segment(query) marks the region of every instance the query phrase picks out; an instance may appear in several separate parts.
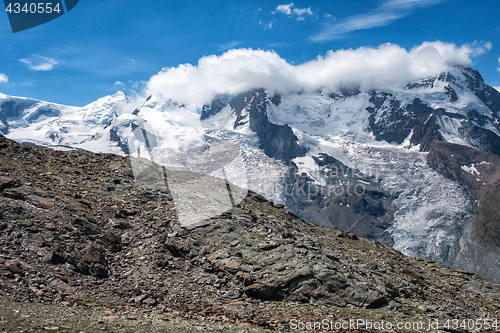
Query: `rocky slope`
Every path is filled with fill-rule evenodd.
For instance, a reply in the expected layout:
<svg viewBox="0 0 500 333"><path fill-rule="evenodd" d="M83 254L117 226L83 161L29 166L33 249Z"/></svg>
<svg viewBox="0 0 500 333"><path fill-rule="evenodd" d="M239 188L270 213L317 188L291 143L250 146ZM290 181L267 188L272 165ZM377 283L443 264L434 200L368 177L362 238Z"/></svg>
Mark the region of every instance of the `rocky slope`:
<svg viewBox="0 0 500 333"><path fill-rule="evenodd" d="M254 326L289 331L292 318L307 321L326 319L341 322L359 318L382 321L426 321L430 318L448 319L495 318L500 315L500 287L470 273L451 269L430 260L407 257L380 242L360 238L335 228L326 228L302 221L293 214L253 192L227 212L194 225L183 227L177 216L175 203L167 184L172 177L198 180L188 190L196 192L198 187L211 188L220 180L209 177L200 178L195 174L164 170L167 182L161 187L136 182L132 166L134 159L108 154L97 154L81 151L62 152L40 147L27 147L0 136L0 295L10 301L57 303L69 306L102 308L119 319L139 313L155 316L183 316L201 321L231 322L241 329ZM2 312L2 321L14 320Z"/></svg>

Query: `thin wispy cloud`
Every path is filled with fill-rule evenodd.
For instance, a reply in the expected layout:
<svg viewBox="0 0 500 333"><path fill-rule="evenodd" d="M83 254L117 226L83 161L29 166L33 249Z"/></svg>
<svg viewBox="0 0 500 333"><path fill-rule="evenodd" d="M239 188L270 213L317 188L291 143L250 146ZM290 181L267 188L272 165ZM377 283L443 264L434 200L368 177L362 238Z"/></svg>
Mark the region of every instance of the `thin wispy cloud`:
<svg viewBox="0 0 500 333"><path fill-rule="evenodd" d="M114 84L114 86L124 86L124 83L121 81L116 81Z"/></svg>
<svg viewBox="0 0 500 333"><path fill-rule="evenodd" d="M323 42L338 39L353 31L370 29L389 25L397 20L401 19L409 15L415 10L419 8L423 8L435 5L447 0L384 0L379 6L368 12L352 16L328 25L324 30L311 38L316 42Z"/></svg>
<svg viewBox="0 0 500 333"><path fill-rule="evenodd" d="M477 40L472 43L468 44L467 44L470 48L474 50L472 56L475 57L479 56L487 52L492 49L492 43L489 41L486 42L482 41L477 41ZM500 62L500 57L499 59L499 64Z"/></svg>
<svg viewBox="0 0 500 333"><path fill-rule="evenodd" d="M276 10L272 12L273 16L275 14L281 13L286 15L290 17L294 17L298 20L304 20L306 15L313 15L313 13L310 7L304 8L299 8L295 6L293 2L286 4L284 4L277 6Z"/></svg>
<svg viewBox="0 0 500 333"><path fill-rule="evenodd" d="M259 21L259 26L263 27L265 31L266 30L271 30L273 27L273 22L268 22L268 23L261 21Z"/></svg>
<svg viewBox="0 0 500 333"><path fill-rule="evenodd" d="M9 77L3 73L0 73L0 83L8 83L9 81Z"/></svg>
<svg viewBox="0 0 500 333"><path fill-rule="evenodd" d="M19 61L27 66L30 70L37 71L52 71L55 65L59 64L59 62L55 59L38 55L35 54L29 58L21 59Z"/></svg>
<svg viewBox="0 0 500 333"><path fill-rule="evenodd" d="M225 51L236 47L240 45L241 43L241 41L232 41L227 43L221 44L219 44L219 48L221 51Z"/></svg>
<svg viewBox="0 0 500 333"><path fill-rule="evenodd" d="M291 46L292 44L285 42L268 42L267 44L266 42L266 47L271 49L282 48L286 48Z"/></svg>

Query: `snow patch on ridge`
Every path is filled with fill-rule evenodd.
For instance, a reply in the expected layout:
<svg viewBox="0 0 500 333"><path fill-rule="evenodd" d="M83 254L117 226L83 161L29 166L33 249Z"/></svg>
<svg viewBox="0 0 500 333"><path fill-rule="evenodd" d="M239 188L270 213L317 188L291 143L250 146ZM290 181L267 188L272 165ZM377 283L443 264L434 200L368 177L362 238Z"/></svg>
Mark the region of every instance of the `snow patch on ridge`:
<svg viewBox="0 0 500 333"><path fill-rule="evenodd" d="M470 165L472 166L467 166L465 165L461 166L461 169L468 173L472 174L472 175L476 174L474 175L480 176L480 174L476 167L475 168L475 164Z"/></svg>

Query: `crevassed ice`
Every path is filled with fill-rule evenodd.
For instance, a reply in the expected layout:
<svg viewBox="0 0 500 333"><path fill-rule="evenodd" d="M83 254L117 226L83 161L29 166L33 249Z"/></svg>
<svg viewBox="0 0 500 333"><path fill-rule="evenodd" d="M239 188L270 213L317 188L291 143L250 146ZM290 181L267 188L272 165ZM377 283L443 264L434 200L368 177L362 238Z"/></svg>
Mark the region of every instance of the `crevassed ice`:
<svg viewBox="0 0 500 333"><path fill-rule="evenodd" d="M423 257L439 261L451 266L460 249L459 242L464 230L471 218L473 207L470 199L463 188L431 169L426 160L426 153L399 150L395 149L364 146L349 143L346 151L349 158L360 171L366 174L377 178L384 189L395 196L394 204L397 210L394 215L394 226L389 230L394 239L394 248L409 256Z"/></svg>

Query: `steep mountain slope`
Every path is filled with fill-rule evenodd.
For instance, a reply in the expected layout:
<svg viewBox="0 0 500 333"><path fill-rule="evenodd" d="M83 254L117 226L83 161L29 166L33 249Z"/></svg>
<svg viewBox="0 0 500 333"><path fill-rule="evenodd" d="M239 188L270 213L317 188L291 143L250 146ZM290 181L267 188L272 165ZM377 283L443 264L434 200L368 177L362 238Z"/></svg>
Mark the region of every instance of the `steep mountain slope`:
<svg viewBox="0 0 500 333"><path fill-rule="evenodd" d="M166 100L159 94L150 95L141 105L132 105L122 93L107 97L81 109L51 105L57 112L47 112L47 103L3 97L0 113L4 123L3 131L9 138L49 146L66 146L99 152L111 152L148 158L172 170L197 172L219 177L239 186L262 194L275 202L283 204L302 218L323 226L336 226L364 237L381 241L408 255L433 259L454 267L478 271L477 266L458 259L465 250L461 241L477 209L469 191L456 180L433 169L426 160L432 140L458 144L494 154L500 154L500 93L485 83L478 72L471 68L455 66L439 75L383 90L362 91L356 87L348 87L336 91L296 92L281 96L259 88L232 96L220 96L204 106L198 115L172 100ZM231 195L231 185L220 183L221 193L215 208L208 204L197 207L197 216L202 217L221 213L244 198L243 193ZM183 222L196 224L197 217L190 217L193 206L177 205L176 209ZM188 198L188 194L174 180L170 185L175 198ZM207 197L201 191L197 197ZM32 114L44 115L33 118Z"/></svg>
<svg viewBox="0 0 500 333"><path fill-rule="evenodd" d="M474 199L477 206L477 211L461 239L462 249L457 259L458 262L462 262L469 267L473 267L476 272L498 283L500 274L499 260L500 250L500 208L498 204L500 191L500 156L466 147L442 142L432 142L428 158L431 166L448 178L455 180L467 188L469 192Z"/></svg>
<svg viewBox="0 0 500 333"><path fill-rule="evenodd" d="M138 159L79 151L60 152L45 148L24 146L0 136L0 298L102 308L116 319L101 319L99 327L113 327L113 321L126 317L178 315L203 321L231 322L247 326L260 326L290 330L292 320L315 321L319 318L347 324L352 318L381 322L413 322L428 326L428 318L451 319L482 318L497 318L500 314L500 287L470 273L451 269L429 260L407 257L380 242L367 240L334 228L324 228L306 222L254 192L227 212L204 221L202 225L184 227L176 215L174 196L167 184L174 177L197 181L189 185L192 191L202 188L216 188L217 179L184 172L174 172L162 169L166 176L162 184L136 182L132 165ZM69 330L78 331L82 327L76 325Z"/></svg>

